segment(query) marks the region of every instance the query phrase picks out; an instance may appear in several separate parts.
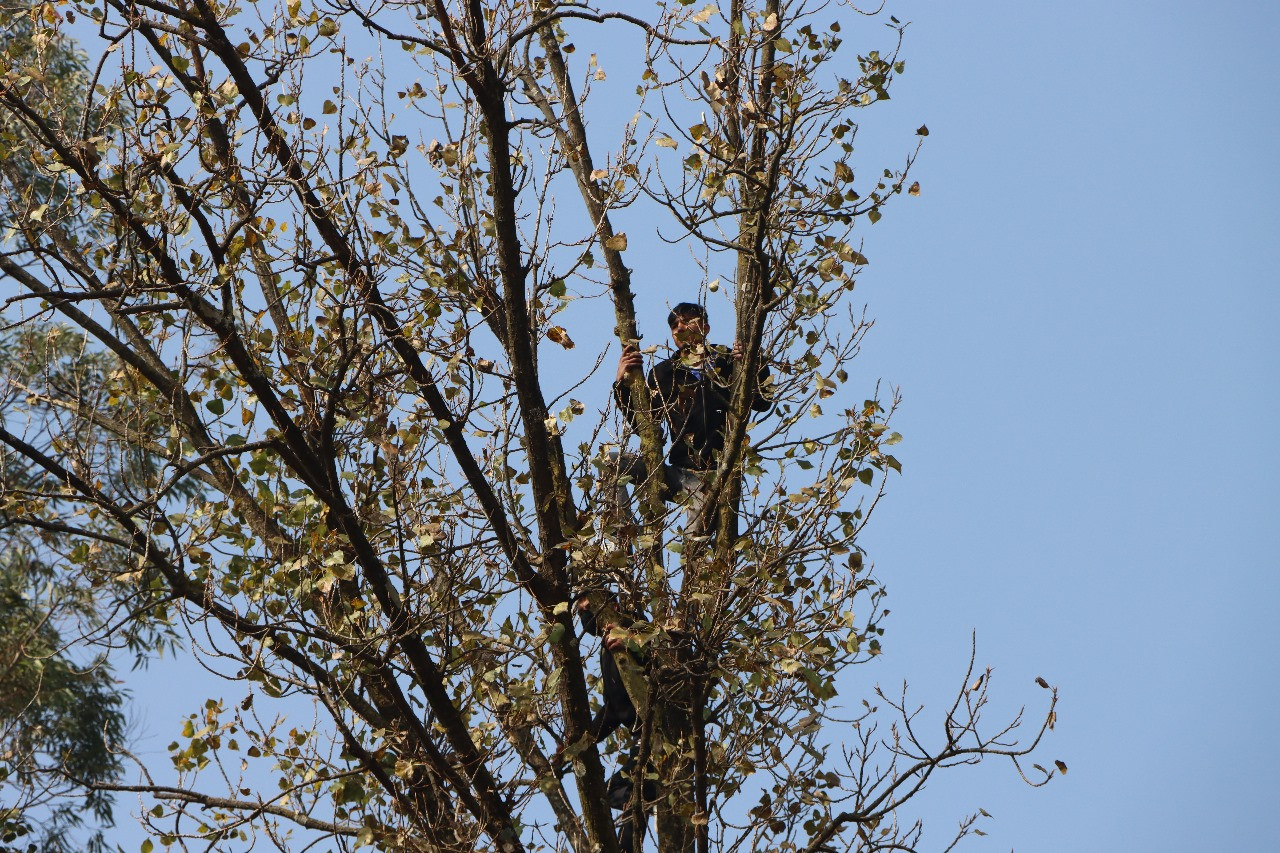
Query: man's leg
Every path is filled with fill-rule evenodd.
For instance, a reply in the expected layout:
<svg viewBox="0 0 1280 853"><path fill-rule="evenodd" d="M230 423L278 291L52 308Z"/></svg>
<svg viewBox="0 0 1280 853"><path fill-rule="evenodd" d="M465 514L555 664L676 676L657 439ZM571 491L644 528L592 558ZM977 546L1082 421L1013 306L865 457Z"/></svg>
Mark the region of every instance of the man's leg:
<svg viewBox="0 0 1280 853"><path fill-rule="evenodd" d="M649 781L642 786L642 798L640 823L637 831L632 800L635 789L634 774L638 772L634 753L639 744L633 742L632 749L607 783L607 797L610 807L621 814L615 822L618 834L619 847L622 853L634 853L638 846L637 835L642 836L647 827L648 814L652 803L656 798L656 787Z"/></svg>
<svg viewBox="0 0 1280 853"><path fill-rule="evenodd" d="M707 537L716 525L716 508L712 507L707 512L707 505L710 498L707 487L713 476L712 471L698 471L667 466L666 476L668 487L677 500L681 501L686 513L685 538ZM730 540L737 540L742 496L739 488L734 500L729 532Z"/></svg>
<svg viewBox="0 0 1280 853"><path fill-rule="evenodd" d="M686 542L691 538L703 537L714 523L714 517L706 518L705 511L709 497L706 490L706 486L713 472L692 470L667 465L665 476L668 488L673 495L672 499L680 503L685 512L685 522L684 534Z"/></svg>

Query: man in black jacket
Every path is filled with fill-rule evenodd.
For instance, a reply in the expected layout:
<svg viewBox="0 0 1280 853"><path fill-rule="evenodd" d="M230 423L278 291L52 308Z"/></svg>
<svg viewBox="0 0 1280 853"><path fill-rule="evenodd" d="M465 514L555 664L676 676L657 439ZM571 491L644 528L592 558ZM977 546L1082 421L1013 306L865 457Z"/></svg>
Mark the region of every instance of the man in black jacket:
<svg viewBox="0 0 1280 853"><path fill-rule="evenodd" d="M647 379L651 403L651 414L664 425L671 439L663 477L670 497L683 490L689 495L688 509L693 516L699 514L701 493L708 472L713 471L724 446L724 430L730 405L734 364L741 356L738 343L732 349L708 344L710 325L705 306L684 302L675 306L667 318L677 350L673 355L654 366ZM614 390L615 399L631 421L635 423L636 413L625 381L629 373L641 369L642 355L636 346L624 347L618 366ZM761 392L769 374L767 366L761 366L752 392L751 409L766 412L771 404ZM643 465L636 461L621 465L621 472L639 481L646 475Z"/></svg>

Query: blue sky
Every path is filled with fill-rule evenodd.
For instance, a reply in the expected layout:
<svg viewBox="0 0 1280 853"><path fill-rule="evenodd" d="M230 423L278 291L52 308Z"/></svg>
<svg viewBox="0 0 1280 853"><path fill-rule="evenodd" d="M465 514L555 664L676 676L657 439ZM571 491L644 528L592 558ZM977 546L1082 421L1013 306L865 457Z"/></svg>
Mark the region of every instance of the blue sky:
<svg viewBox="0 0 1280 853"><path fill-rule="evenodd" d="M1036 674L1061 687L1060 724L1045 751L1072 769L1042 791L1028 791L1005 769L955 774L927 791L926 813L939 817L980 804L997 816L975 849L1035 851L1262 850L1280 845L1275 684L1277 509L1277 346L1277 193L1275 92L1280 76L1274 49L1280 14L1267 4L899 2L889 8L910 25L906 47L907 71L872 131L890 138L925 120L932 131L917 168L924 195L894 211L866 235L869 266L860 290L877 322L857 369L901 386L904 473L863 538L891 595L883 669L861 668L851 681L909 679L921 699L942 698L967 658L970 631L977 630L979 661L993 665L1001 697L1036 704Z"/></svg>
<svg viewBox="0 0 1280 853"><path fill-rule="evenodd" d="M919 199L901 199L879 224L861 231L870 261L857 290L877 324L852 372L869 386L878 379L901 388L905 401L896 421L904 469L862 539L891 595L883 659L850 671L841 692L852 699L909 680L913 695L935 709L958 687L976 630L979 665L994 666L998 712L1045 699L1032 680L1040 674L1063 690L1058 725L1043 754L1072 768L1042 791L1025 789L1008 766L944 773L923 793L920 808L938 848L954 819L981 806L996 816L965 849L1001 851L1264 850L1280 845L1276 668L1277 524L1277 363L1278 172L1276 164L1279 10L1261 2L902 2L886 8L910 25L893 100L867 113L860 140L866 164L893 164L907 151L921 122L932 131L914 172L924 189ZM161 665L133 685L142 729L163 744L192 696L176 689L174 668ZM636 282L671 280L662 262L637 256ZM644 319L651 338L665 333L660 315ZM856 44L879 23L844 29Z"/></svg>

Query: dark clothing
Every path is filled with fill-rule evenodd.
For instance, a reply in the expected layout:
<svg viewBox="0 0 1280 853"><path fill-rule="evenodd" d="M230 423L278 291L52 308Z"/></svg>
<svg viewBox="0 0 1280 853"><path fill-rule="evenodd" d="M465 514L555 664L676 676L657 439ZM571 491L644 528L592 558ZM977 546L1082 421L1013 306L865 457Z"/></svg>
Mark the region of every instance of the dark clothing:
<svg viewBox="0 0 1280 853"><path fill-rule="evenodd" d="M600 743L621 726L634 729L637 718L636 710L626 690L614 656L602 640L600 652L600 663L603 698L602 707L591 722L589 730L594 741ZM578 609L578 614L583 630L588 634L604 638L593 611Z"/></svg>
<svg viewBox="0 0 1280 853"><path fill-rule="evenodd" d="M683 349L654 366L647 378L654 415L660 417L671 435L671 446L666 458L673 467L697 471L713 470L724 445L724 428L730 403L732 374L735 360L725 347L707 346L705 357L690 349ZM759 372L750 408L757 411L767 411L771 403L759 391L770 373L766 365ZM615 382L614 397L633 425L636 417L625 383Z"/></svg>
<svg viewBox="0 0 1280 853"><path fill-rule="evenodd" d="M611 808L622 813L616 821L620 850L624 853L634 853L636 832L633 820L634 815L631 809L631 802L634 792L636 765L635 745L632 751L623 761L621 766L611 776L607 783L606 796ZM647 824L647 818L653 802L657 799L657 787L654 780L644 780L642 790L643 802L641 811L640 834L644 834Z"/></svg>
<svg viewBox="0 0 1280 853"><path fill-rule="evenodd" d="M614 656L603 641L603 634L594 611L578 608L578 617L585 633L601 637L600 663L603 698L602 707L591 722L589 729L591 736L598 744L623 725L631 732L633 741L631 751L618 769L612 774L607 783L606 796L611 809L622 812L616 823L621 853L632 853L635 849L635 832L630 807L634 784L637 713L633 703L625 688ZM646 782L643 791L647 802L657 798L652 782Z"/></svg>

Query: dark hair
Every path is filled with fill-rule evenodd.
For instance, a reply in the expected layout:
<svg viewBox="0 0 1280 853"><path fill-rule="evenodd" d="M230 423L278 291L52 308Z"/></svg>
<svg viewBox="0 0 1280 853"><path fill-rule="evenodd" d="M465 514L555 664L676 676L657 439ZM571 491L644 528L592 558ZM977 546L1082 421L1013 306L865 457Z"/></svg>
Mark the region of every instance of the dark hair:
<svg viewBox="0 0 1280 853"><path fill-rule="evenodd" d="M705 322L709 322L707 311L703 305L697 303L685 302L681 302L673 307L668 316L667 321L670 328L674 329L678 319L699 318Z"/></svg>

